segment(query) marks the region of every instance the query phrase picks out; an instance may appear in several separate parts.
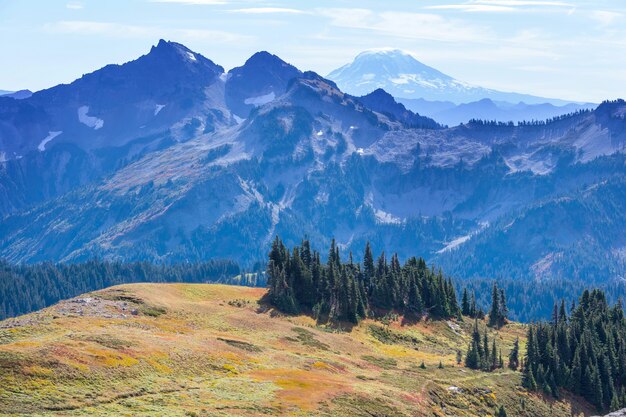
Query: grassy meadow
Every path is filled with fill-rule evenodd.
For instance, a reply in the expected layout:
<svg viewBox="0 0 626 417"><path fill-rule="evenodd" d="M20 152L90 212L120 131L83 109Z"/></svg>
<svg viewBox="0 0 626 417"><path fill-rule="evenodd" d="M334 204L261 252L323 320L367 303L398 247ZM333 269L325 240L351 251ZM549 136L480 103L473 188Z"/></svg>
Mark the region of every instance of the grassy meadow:
<svg viewBox="0 0 626 417"><path fill-rule="evenodd" d="M395 317L379 321L365 320L357 326L341 328L317 325L309 316L284 316L260 302L266 290L258 288L203 284L135 284L109 288L63 302L39 312L0 322L0 416L225 416L494 416L499 406L504 404L509 416L586 416L594 414L583 401L565 395L558 401L521 389L521 374L507 368L491 373L472 371L456 364L457 350L466 351L473 322L470 318L462 322L438 321L407 324ZM490 331L490 338L495 335L505 359L517 336L524 352L525 326L513 322L499 331Z"/></svg>

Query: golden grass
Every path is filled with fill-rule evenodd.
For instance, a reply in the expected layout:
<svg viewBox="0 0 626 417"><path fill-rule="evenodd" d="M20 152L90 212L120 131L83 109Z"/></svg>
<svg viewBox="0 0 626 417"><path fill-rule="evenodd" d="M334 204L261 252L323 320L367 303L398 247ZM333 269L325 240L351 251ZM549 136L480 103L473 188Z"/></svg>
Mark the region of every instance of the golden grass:
<svg viewBox="0 0 626 417"><path fill-rule="evenodd" d="M554 416L591 413L584 403L575 398L556 401L525 392L520 386L520 373L507 370L490 373L474 372L456 365L456 349L465 350L473 323L467 319L456 331L446 322L422 322L404 327L400 320L387 324L367 319L347 333L318 325L309 316L289 317L261 307L258 302L265 293L265 289L217 285L185 284L135 284L115 287L90 294L113 302L103 314L69 315L63 303L24 317L23 325L0 330L0 415L59 416L259 416L272 415L331 416L354 415L435 416L454 415L460 417L494 415L499 405L505 405L510 415ZM517 336L524 344L525 326L512 323L495 334L505 357ZM450 386L460 387L461 393L449 391ZM425 370L417 367L422 361L428 366ZM445 369L436 369L441 360Z"/></svg>

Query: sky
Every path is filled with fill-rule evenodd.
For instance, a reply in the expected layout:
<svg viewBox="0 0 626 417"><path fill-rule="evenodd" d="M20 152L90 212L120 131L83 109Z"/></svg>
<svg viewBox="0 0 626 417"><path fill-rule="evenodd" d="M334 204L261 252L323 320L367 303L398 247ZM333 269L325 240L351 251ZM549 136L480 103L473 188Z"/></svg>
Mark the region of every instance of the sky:
<svg viewBox="0 0 626 417"><path fill-rule="evenodd" d="M361 51L374 48L399 48L410 52L420 61L460 80L483 87L569 100L594 102L626 96L626 0L441 0L330 1L198 0L0 0L0 90L30 89L34 91L70 81L110 63L123 63L146 53L162 38L179 42L228 69L241 65L255 52L266 49L303 70L313 70L323 75L351 61Z"/></svg>

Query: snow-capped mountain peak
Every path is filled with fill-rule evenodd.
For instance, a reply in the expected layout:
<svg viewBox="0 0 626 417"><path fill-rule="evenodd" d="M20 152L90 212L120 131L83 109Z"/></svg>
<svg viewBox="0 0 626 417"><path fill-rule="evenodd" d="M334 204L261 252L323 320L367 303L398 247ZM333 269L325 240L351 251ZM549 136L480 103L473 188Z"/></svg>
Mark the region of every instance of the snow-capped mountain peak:
<svg viewBox="0 0 626 417"><path fill-rule="evenodd" d="M522 101L530 104L541 103L565 104L560 100L555 100L514 93L502 92L473 85L457 79L419 61L412 53L397 49L375 49L362 52L350 63L331 72L327 77L336 82L343 91L355 95L366 95L380 87L397 98L449 101L457 104L472 102L485 98L516 103Z"/></svg>
<svg viewBox="0 0 626 417"><path fill-rule="evenodd" d="M362 52L350 63L330 73L328 77L338 83L343 89L352 94L359 95L365 95L381 87L396 97L412 98L417 94L421 97L440 97L445 91L464 89L471 87L419 61L409 52L397 49L377 49Z"/></svg>

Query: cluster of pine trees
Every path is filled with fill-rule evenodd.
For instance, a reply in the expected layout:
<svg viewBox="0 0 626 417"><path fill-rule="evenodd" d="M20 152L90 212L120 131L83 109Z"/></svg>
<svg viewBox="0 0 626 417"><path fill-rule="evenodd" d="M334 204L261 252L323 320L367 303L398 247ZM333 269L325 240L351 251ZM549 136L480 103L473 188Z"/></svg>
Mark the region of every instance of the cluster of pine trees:
<svg viewBox="0 0 626 417"><path fill-rule="evenodd" d="M497 283L493 283L492 291L491 306L488 317L488 322L491 327L499 328L506 324L508 317L508 310L505 292L503 288L498 288ZM463 291L461 305L461 310L463 315L482 320L486 317L483 309L477 306L475 294L473 291L470 299L468 288L464 288Z"/></svg>
<svg viewBox="0 0 626 417"><path fill-rule="evenodd" d="M501 351L497 346L495 336L490 345L487 329L481 334L478 324L478 319L475 319L474 327L472 333L472 337L467 350L465 360L465 366L471 369L479 369L487 372L504 367Z"/></svg>
<svg viewBox="0 0 626 417"><path fill-rule="evenodd" d="M308 240L303 240L301 244L289 251L277 236L272 246L267 267L268 295L270 302L282 311L293 314L310 309L319 321L345 321L356 323L367 316L393 310L408 317L420 318L425 315L437 318L461 318L461 311L458 305L455 288L450 279L444 278L441 272L428 267L423 259L412 257L402 265L395 253L389 261L383 252L375 262L369 242L365 248L362 264L354 262L351 252L346 263L342 261L334 239L331 244L326 262L322 263L320 253L312 250Z"/></svg>
<svg viewBox="0 0 626 417"><path fill-rule="evenodd" d="M578 306L573 305L569 317L563 301L559 309L555 304L552 320L531 325L528 331L527 349L523 374L523 385L530 390L541 390L556 397L559 395L559 388L563 387L574 393L582 396L601 410L615 410L626 406L626 322L620 301L612 307L608 304L605 294L599 290L590 291L586 290L579 299Z"/></svg>
<svg viewBox="0 0 626 417"><path fill-rule="evenodd" d="M475 292L472 292L471 299L470 298L467 288L464 288L463 291L461 305L462 315L471 317L472 318L484 319L485 315L484 311L479 307L477 305L476 299Z"/></svg>
<svg viewBox="0 0 626 417"><path fill-rule="evenodd" d="M236 263L229 261L212 261L201 263L185 263L166 265L158 265L147 262L124 263L93 260L76 264L58 264L46 263L30 265L13 265L0 260L0 320L46 307L59 301L92 291L115 285L134 282L217 282L231 283L232 278L240 273L240 268ZM240 285L248 283L254 286L255 282L247 282L247 276L242 274L244 279L235 281Z"/></svg>

